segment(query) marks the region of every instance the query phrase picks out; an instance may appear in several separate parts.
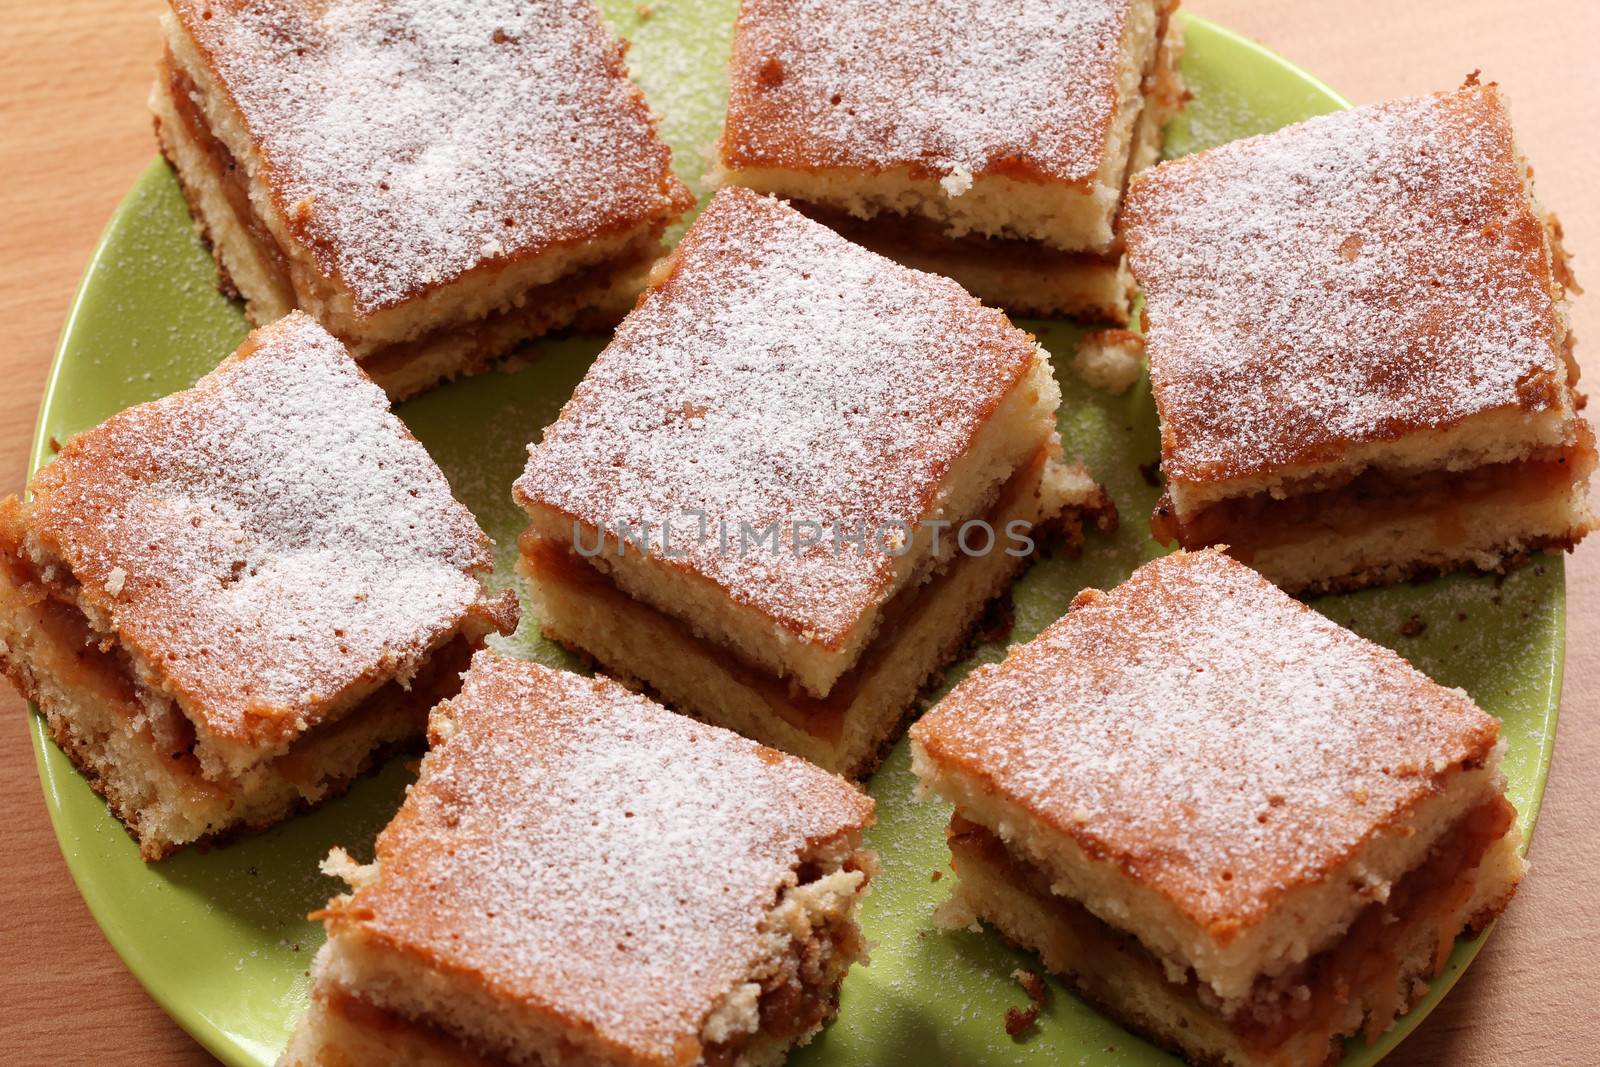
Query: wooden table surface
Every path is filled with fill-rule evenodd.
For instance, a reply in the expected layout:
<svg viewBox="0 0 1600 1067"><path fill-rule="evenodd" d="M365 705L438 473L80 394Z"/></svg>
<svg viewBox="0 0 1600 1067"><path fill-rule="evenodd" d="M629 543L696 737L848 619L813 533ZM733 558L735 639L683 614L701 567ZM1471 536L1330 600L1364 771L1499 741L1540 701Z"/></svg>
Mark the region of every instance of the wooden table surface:
<svg viewBox="0 0 1600 1067"><path fill-rule="evenodd" d="M0 494L21 488L39 396L62 320L88 256L109 214L154 152L144 101L157 49L157 0L0 0L0 345ZM1535 165L1541 198L1562 216L1580 279L1587 277L1597 293L1576 303L1576 329L1589 383L1600 381L1600 140L1600 68L1591 51L1600 39L1600 4L1590 0L1338 0L1191 0L1189 8L1255 38L1316 74L1357 103L1454 86L1475 67L1508 89L1524 150ZM1594 800L1600 793L1600 552L1599 536L1569 559L1567 660L1559 747L1531 855L1532 873L1480 957L1449 998L1389 1062L1410 1064L1585 1064L1600 1061L1600 935ZM44 809L20 699L0 685L0 807L8 817L0 891L0 1062L21 1065L109 1060L143 1065L204 1063L209 1059L146 995L102 938L68 876Z"/></svg>

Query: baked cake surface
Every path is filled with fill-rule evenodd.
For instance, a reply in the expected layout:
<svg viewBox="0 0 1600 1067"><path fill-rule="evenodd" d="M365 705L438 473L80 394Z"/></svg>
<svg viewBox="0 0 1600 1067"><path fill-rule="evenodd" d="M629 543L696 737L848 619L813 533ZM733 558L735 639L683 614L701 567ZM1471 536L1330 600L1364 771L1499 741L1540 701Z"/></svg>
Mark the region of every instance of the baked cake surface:
<svg viewBox="0 0 1600 1067"><path fill-rule="evenodd" d="M862 948L852 911L870 873L871 857L859 851L860 833L872 820L872 800L833 775L724 731L678 716L606 679L591 679L485 653L477 657L459 696L434 711L431 750L399 813L379 837L374 865L345 871L356 887L322 912L331 938L316 967L318 997L341 993L449 1033L472 1049L528 1062L683 1064L726 1051L728 1064L764 1036L784 1047L806 1037L831 1013L838 979ZM826 980L769 968L808 952ZM783 990L816 1012L799 1012L795 1031L781 1034Z"/></svg>
<svg viewBox="0 0 1600 1067"><path fill-rule="evenodd" d="M642 96L628 79L621 46L609 36L593 3L564 0L403 0L380 4L333 0L172 0L172 10L224 87L262 161L256 177L275 213L362 315L392 307L478 270L632 227L643 219L682 212L684 196Z"/></svg>
<svg viewBox="0 0 1600 1067"><path fill-rule="evenodd" d="M1101 172L1118 98L1123 32L1131 0L1028 0L1024 3L990 4L968 0L933 0L908 19L903 5L885 0L743 0L735 39L728 120L722 145L724 161L732 167L849 168L875 172L907 166L956 183L987 172L1021 178L1086 184Z"/></svg>
<svg viewBox="0 0 1600 1067"><path fill-rule="evenodd" d="M1564 292L1555 277L1545 223L1525 184L1525 173L1498 90L1492 84L1350 110L1162 164L1134 179L1122 221L1131 261L1146 294L1152 383L1163 422L1164 469L1171 480L1200 483L1261 476L1338 461L1363 446L1399 440L1502 410L1535 415L1571 411Z"/></svg>
<svg viewBox="0 0 1600 1067"><path fill-rule="evenodd" d="M1066 616L997 665L980 668L911 729L918 776L957 805L950 833L965 906L1034 949L1113 1013L1204 1062L1323 1062L1332 1040L1366 1026L1373 1037L1421 993L1462 928L1478 929L1504 907L1522 873L1517 832L1499 773L1499 724L1461 691L1442 688L1393 654L1319 616L1219 550L1171 555L1144 566L1112 592L1085 591ZM1123 968L1080 946L1132 936L1140 949ZM1387 928L1393 952L1377 951Z"/></svg>
<svg viewBox="0 0 1600 1067"><path fill-rule="evenodd" d="M450 692L472 649L492 631L515 628L515 594L490 595L480 583L492 566L490 543L430 458L340 344L306 316L295 313L258 332L191 389L125 411L74 437L30 482L31 501L0 501L0 666L46 715L54 735L154 858L201 837L266 825L340 787L385 748L420 738L428 706Z"/></svg>
<svg viewBox="0 0 1600 1067"><path fill-rule="evenodd" d="M945 279L909 270L855 246L779 202L742 189L721 190L536 447L515 489L520 499L557 510L592 529L649 528L655 558L714 582L724 595L773 620L806 642L836 646L904 580L906 558L869 543L867 551L835 549L831 532L910 534L935 507L940 488L1002 402L1042 361L1033 339ZM720 531L737 547L742 523L757 532L778 519L782 551L728 551ZM818 522L825 532L817 544L798 543L789 522ZM661 526L673 522L670 553L661 551Z"/></svg>

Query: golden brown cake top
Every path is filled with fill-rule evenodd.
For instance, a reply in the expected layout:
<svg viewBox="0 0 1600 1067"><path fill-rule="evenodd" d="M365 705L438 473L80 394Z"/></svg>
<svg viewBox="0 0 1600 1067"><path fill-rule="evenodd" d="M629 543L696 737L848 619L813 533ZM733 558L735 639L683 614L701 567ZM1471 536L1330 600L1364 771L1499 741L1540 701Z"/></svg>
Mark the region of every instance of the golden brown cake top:
<svg viewBox="0 0 1600 1067"><path fill-rule="evenodd" d="M248 743L283 741L318 721L326 705L365 682L405 672L469 611L483 610L478 574L491 567L490 544L469 511L455 500L442 473L339 343L308 317L298 312L258 332L191 389L123 411L71 440L33 479L28 530L65 562L89 599L192 719L215 735Z"/></svg>
<svg viewBox="0 0 1600 1067"><path fill-rule="evenodd" d="M900 0L744 0L736 26L722 162L733 168L849 168L878 172L904 166L941 178L954 175L1005 174L1026 179L1086 183L1099 172L1116 103L1123 30L1132 0L933 0L910 7Z"/></svg>
<svg viewBox="0 0 1600 1067"><path fill-rule="evenodd" d="M812 642L836 644L883 595L895 570L894 538L907 535L921 522L952 463L964 454L999 402L1039 358L1038 346L999 311L984 307L952 281L903 267L858 247L777 200L733 187L720 191L697 221L536 447L516 488L520 499L550 506L621 542L618 529L649 530L649 553L664 565L687 568Z"/></svg>
<svg viewBox="0 0 1600 1067"><path fill-rule="evenodd" d="M360 314L392 307L467 274L681 213L691 201L670 170L670 153L595 6L582 0L171 0L174 11L229 94L264 162L262 177L284 222L317 258L319 267L347 290Z"/></svg>
<svg viewBox="0 0 1600 1067"><path fill-rule="evenodd" d="M1221 943L1269 915L1275 902L1296 886L1319 883L1458 772L1490 756L1499 726L1462 692L1437 685L1396 655L1334 624L1217 550L1167 556L1143 567L1110 593L1086 591L1067 615L997 665L980 668L913 728L913 735L940 768L971 778L1138 882L1160 893Z"/></svg>
<svg viewBox="0 0 1600 1067"><path fill-rule="evenodd" d="M1131 264L1145 292L1152 383L1163 424L1163 465L1169 477L1199 483L1262 475L1288 466L1335 462L1353 445L1387 441L1501 410L1543 411L1561 406L1567 371L1557 346L1564 330L1545 227L1533 206L1506 109L1496 86L1470 83L1460 90L1341 112L1167 163L1135 177L1122 218Z"/></svg>
<svg viewBox="0 0 1600 1067"><path fill-rule="evenodd" d="M427 965L467 976L493 993L651 1063L696 1063L704 1020L764 953L757 929L804 859L823 844L848 843L872 820L873 801L835 775L730 733L677 715L605 678L590 678L479 652L458 697L436 710L431 728L433 747L397 816L377 839L378 878L332 906L331 915Z"/></svg>

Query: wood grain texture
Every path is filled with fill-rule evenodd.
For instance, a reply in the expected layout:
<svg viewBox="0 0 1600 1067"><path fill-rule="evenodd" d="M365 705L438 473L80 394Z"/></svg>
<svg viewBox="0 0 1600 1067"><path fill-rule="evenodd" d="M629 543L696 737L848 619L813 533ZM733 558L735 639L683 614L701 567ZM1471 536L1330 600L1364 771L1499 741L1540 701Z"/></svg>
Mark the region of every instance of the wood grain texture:
<svg viewBox="0 0 1600 1067"><path fill-rule="evenodd" d="M0 493L20 487L41 389L61 323L95 240L114 207L154 152L144 100L156 52L158 0L0 0L0 250ZM1507 88L1524 149L1537 168L1541 197L1563 217L1579 274L1600 290L1600 199L1594 191L1600 168L1600 98L1592 49L1600 37L1600 5L1589 0L1436 0L1408 3L1391 0L1192 0L1188 7L1257 39L1315 73L1357 103L1456 85L1474 67ZM1533 872L1481 956L1449 999L1389 1061L1398 1064L1581 1064L1595 1062L1600 1016L1600 922L1592 885L1599 867L1591 799L1600 793L1600 544L1590 543L1569 560L1568 657L1557 759L1532 852ZM20 701L6 688L0 695L0 800L9 817L0 895L0 1062L22 1064L102 1061L154 1065L206 1063L209 1059L148 998L106 944L68 878L42 803ZM1600 380L1600 295L1599 291L1577 305L1576 328L1590 384Z"/></svg>

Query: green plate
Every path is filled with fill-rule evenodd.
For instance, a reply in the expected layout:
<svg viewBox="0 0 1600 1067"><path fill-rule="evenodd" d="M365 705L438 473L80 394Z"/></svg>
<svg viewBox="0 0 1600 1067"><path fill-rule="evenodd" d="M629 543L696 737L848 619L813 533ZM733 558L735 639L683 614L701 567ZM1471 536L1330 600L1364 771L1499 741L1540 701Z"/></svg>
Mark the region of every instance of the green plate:
<svg viewBox="0 0 1600 1067"><path fill-rule="evenodd" d="M205 1047L232 1065L270 1064L306 1001L306 972L322 931L303 917L340 887L317 872L317 861L336 843L363 853L395 809L410 772L401 760L315 813L229 847L187 853L150 867L35 719L33 733L46 800L69 868L107 938L158 1002ZM904 742L870 784L881 814L871 840L885 861L863 919L875 946L870 967L855 969L844 987L840 1019L794 1060L799 1064L1002 1063L1158 1064L1172 1060L1058 989L1034 1032L1015 1042L1003 1032L1004 1010L1025 1000L1007 974L1027 961L990 934L934 932L928 914L948 890L931 876L947 864L942 828L949 812L939 802L914 803ZM91 263L67 323L42 407L32 461L48 459L49 446L127 406L185 387L234 347L247 331L239 310L216 293L211 261L197 241L175 184L164 164L145 172L113 220ZM1559 558L1540 558L1501 581L1467 577L1318 601L1319 610L1402 653L1443 683L1463 687L1506 724L1508 788L1528 830L1536 814L1554 740L1563 646L1563 569ZM498 543L498 582L512 582L511 558L522 520L508 495L528 441L553 419L603 340L579 339L541 344L528 361L435 391L400 410ZM1014 641L1027 638L1059 616L1080 587L1113 585L1157 551L1145 524L1156 494L1138 471L1158 456L1155 417L1147 387L1116 398L1081 386L1063 364L1062 436L1110 488L1126 521L1115 540L1092 539L1082 560L1045 559L1017 586ZM631 0L605 4L632 45L630 62L659 112L685 178L697 180L720 122L728 36L735 0L660 3L643 19ZM1251 43L1198 19L1186 18L1185 74L1197 97L1168 136L1174 154L1268 129L1346 105L1334 92ZM1413 1028L1453 983L1480 945L1461 943L1430 996L1375 1048L1351 1045L1346 1063L1371 1064ZM530 619L505 645L516 654L571 668L570 658L540 640ZM1058 358L1071 353L1077 333L1064 323L1029 323ZM949 677L1002 654L1004 643L991 643Z"/></svg>

